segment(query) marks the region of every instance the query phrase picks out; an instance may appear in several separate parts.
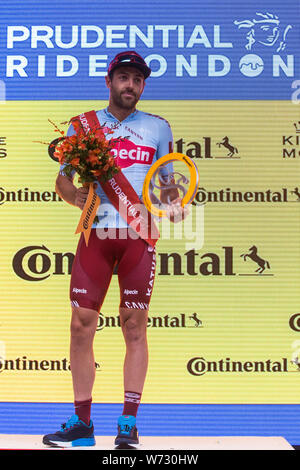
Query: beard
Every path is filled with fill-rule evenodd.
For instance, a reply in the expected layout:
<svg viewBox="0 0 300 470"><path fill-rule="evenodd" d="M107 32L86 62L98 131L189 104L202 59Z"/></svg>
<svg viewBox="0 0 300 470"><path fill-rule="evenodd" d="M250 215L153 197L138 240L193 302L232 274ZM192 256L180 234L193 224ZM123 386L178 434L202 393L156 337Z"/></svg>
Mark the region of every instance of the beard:
<svg viewBox="0 0 300 470"><path fill-rule="evenodd" d="M139 96L137 96L134 92L130 90L131 91L124 90L120 92L118 92L112 88L111 89L111 96L115 105L122 109L127 109L125 110L131 109L135 107L139 100ZM132 96L123 96L127 94L129 94Z"/></svg>

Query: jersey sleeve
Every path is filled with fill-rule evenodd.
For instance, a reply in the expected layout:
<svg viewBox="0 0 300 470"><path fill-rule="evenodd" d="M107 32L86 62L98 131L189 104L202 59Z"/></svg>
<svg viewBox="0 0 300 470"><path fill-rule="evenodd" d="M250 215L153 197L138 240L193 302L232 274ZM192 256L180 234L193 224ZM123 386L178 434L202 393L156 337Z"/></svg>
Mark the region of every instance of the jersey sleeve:
<svg viewBox="0 0 300 470"><path fill-rule="evenodd" d="M74 128L72 124L71 123L67 131L67 136L69 137L75 134L75 132ZM60 167L59 174L63 176L68 176L64 173L64 169L66 165L66 164L61 164ZM74 170L71 174L72 179L74 178L76 171Z"/></svg>
<svg viewBox="0 0 300 470"><path fill-rule="evenodd" d="M173 152L173 136L171 128L169 124L166 120L162 119L161 119L159 123L159 138L157 152L157 159L158 159L168 154Z"/></svg>
<svg viewBox="0 0 300 470"><path fill-rule="evenodd" d="M171 127L167 121L162 118L159 123L159 139L156 157L158 161L162 157L168 154L173 152L173 136L172 132ZM160 177L163 178L167 176L168 174L173 172L173 164L171 163L162 168L160 171Z"/></svg>

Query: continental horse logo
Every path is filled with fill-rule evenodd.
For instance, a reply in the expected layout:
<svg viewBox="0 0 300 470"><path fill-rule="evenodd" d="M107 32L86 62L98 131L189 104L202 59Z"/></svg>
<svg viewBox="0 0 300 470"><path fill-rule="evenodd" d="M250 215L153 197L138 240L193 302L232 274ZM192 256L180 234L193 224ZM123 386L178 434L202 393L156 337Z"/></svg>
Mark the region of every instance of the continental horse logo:
<svg viewBox="0 0 300 470"><path fill-rule="evenodd" d="M230 144L228 136L225 136L222 141L217 143L217 144L220 149L221 145L225 147L229 152L227 155L228 157L232 157L235 153L238 153L238 149L232 145Z"/></svg>
<svg viewBox="0 0 300 470"><path fill-rule="evenodd" d="M195 323L194 322L194 327L197 328L202 326L202 322L198 317L196 312L194 312L193 315L189 316L189 319L193 320Z"/></svg>
<svg viewBox="0 0 300 470"><path fill-rule="evenodd" d="M257 251L257 247L253 245L250 249L249 247L249 252L245 254L239 255L246 261L248 257L250 259L256 263L257 263L258 267L258 268L254 271L259 273L260 274L265 271L266 267L270 270L270 265L268 261L258 256Z"/></svg>
<svg viewBox="0 0 300 470"><path fill-rule="evenodd" d="M297 200L296 202L300 202L300 195L299 188L297 187L295 187L294 190L290 191L291 193L296 195L298 199Z"/></svg>
<svg viewBox="0 0 300 470"><path fill-rule="evenodd" d="M246 36L247 42L245 47L249 52L256 43L269 47L277 47L276 52L279 52L285 49L286 45L286 38L288 33L292 27L291 25L282 26L279 17L273 13L265 12L257 12L254 17L241 20L235 20L234 23L240 29L245 29L247 32Z"/></svg>

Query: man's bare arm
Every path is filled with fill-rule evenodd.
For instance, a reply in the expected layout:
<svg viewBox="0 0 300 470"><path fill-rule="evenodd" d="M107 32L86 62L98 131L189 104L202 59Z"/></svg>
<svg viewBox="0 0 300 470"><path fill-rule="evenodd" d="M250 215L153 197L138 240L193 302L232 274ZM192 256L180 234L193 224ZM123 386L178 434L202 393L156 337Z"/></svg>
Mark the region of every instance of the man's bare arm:
<svg viewBox="0 0 300 470"><path fill-rule="evenodd" d="M59 174L57 177L56 182L55 189L58 195L65 201L73 206L78 207L82 210L85 204L87 197L89 189L90 188L82 187L77 188L73 183L72 179L66 176Z"/></svg>

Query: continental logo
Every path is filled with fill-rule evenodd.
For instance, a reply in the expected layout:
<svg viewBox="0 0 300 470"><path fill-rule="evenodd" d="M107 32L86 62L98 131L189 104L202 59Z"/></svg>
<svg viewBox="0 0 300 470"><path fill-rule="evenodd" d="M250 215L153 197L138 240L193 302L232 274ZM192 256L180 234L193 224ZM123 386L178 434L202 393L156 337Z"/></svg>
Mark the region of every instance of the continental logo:
<svg viewBox="0 0 300 470"><path fill-rule="evenodd" d="M94 193L92 197L92 199L90 205L87 210L86 215L83 221L83 226L85 230L87 230L89 226L89 222L90 218L93 213L97 199L97 195Z"/></svg>
<svg viewBox="0 0 300 470"><path fill-rule="evenodd" d="M188 251L183 254L177 252L163 253L158 253L157 258L158 262L157 273L160 276L224 276L228 277L249 276L257 275L258 277L269 276L273 276L272 267L272 263L264 249L255 245L248 245L243 252L238 251L232 246L223 246L216 252L210 252L204 253L193 249ZM19 277L24 280L32 282L43 281L53 275L70 275L75 255L71 252L52 252L44 245L34 245L21 248L13 257L12 262L13 271Z"/></svg>
<svg viewBox="0 0 300 470"><path fill-rule="evenodd" d="M300 202L300 187L287 188L283 187L276 190L271 190L270 188L266 188L259 191L254 191L249 188L248 190L234 190L230 187L213 190L209 190L203 187L200 187L197 192L195 199L192 203L194 205L199 205L211 203L283 203Z"/></svg>
<svg viewBox="0 0 300 470"><path fill-rule="evenodd" d="M63 200L59 197L55 191L41 191L29 189L28 187L12 190L5 189L4 187L0 187L0 205L3 205L5 203L11 203L18 202L30 203L43 202L47 203L56 202L62 202Z"/></svg>
<svg viewBox="0 0 300 470"><path fill-rule="evenodd" d="M32 371L49 372L69 372L71 369L69 360L66 358L49 359L49 358L40 359L36 359L30 358L25 355L19 357L13 358L6 358L0 357L0 373L5 372L13 371L22 372L26 371L28 372ZM101 370L100 364L95 361L95 367L96 371Z"/></svg>
<svg viewBox="0 0 300 470"><path fill-rule="evenodd" d="M172 275L181 276L185 275L196 276L200 275L205 276L251 276L255 275L260 276L271 276L275 275L271 271L271 262L265 256L262 249L255 245L251 245L245 252L237 254L233 246L223 246L221 252L210 252L202 254L193 249L188 251L182 255L176 252L170 253L159 253L160 265L160 270L159 275Z"/></svg>
<svg viewBox="0 0 300 470"><path fill-rule="evenodd" d="M190 314L183 313L176 315L167 314L156 316L158 315L149 316L147 326L149 328L185 329L186 328L203 328L203 322L199 317L198 313L195 312ZM100 313L98 321L97 330L98 331L104 330L106 328L120 328L120 316L111 316Z"/></svg>
<svg viewBox="0 0 300 470"><path fill-rule="evenodd" d="M288 366L289 362L287 358L282 358L278 360L265 359L256 361L250 360L245 361L237 360L233 360L228 357L215 360L208 360L203 357L193 357L188 361L186 366L189 373L194 376L202 376L206 374L217 373L223 374L224 373L269 373L288 372Z"/></svg>
<svg viewBox="0 0 300 470"><path fill-rule="evenodd" d="M223 136L216 140L210 136L198 137L188 142L183 136L174 143L174 152L181 153L193 159L229 159L240 159L241 157L237 146L233 138L227 135Z"/></svg>
<svg viewBox="0 0 300 470"><path fill-rule="evenodd" d="M60 275L71 274L72 265L75 255L70 252L62 253L58 252L52 253L45 245L32 245L20 249L14 256L12 262L12 266L14 271L17 276L24 280L33 282L46 280L48 278L52 275Z"/></svg>

